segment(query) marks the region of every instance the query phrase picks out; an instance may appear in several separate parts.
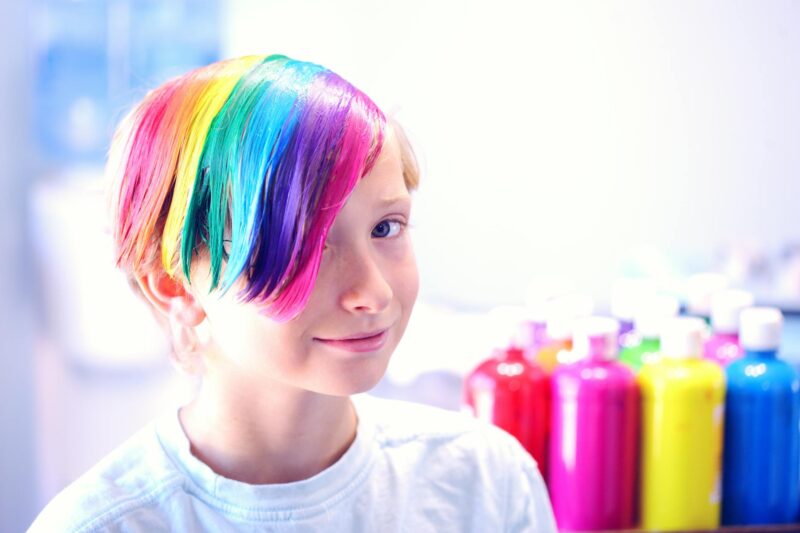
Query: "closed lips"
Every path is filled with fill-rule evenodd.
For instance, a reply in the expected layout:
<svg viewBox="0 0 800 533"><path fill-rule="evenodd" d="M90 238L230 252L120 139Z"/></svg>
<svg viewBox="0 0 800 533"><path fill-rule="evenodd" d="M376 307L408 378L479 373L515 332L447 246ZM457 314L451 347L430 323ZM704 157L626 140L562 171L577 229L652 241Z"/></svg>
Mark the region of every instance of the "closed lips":
<svg viewBox="0 0 800 533"><path fill-rule="evenodd" d="M384 328L386 329L376 330L371 332L361 333L350 336L338 338L324 339L326 338L318 338L318 340L329 341L342 341L359 340L372 338L380 335L385 332L389 328Z"/></svg>

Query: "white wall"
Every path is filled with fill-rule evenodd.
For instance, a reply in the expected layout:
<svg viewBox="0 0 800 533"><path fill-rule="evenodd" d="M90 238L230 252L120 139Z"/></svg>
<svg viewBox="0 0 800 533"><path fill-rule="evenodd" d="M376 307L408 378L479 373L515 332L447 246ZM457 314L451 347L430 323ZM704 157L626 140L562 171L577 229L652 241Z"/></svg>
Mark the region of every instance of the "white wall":
<svg viewBox="0 0 800 533"><path fill-rule="evenodd" d="M648 247L663 252L678 272L709 267L724 246L746 243L774 256L784 244L800 241L800 228L795 206L800 195L800 100L799 3L787 1L711 2L514 2L410 1L391 3L345 0L336 2L235 0L229 4L227 55L277 52L323 64L355 83L390 113L394 108L413 136L427 171L415 207L416 240L425 298L464 307L516 300L530 276L569 275L594 292L606 290L613 276L638 268L635 259Z"/></svg>

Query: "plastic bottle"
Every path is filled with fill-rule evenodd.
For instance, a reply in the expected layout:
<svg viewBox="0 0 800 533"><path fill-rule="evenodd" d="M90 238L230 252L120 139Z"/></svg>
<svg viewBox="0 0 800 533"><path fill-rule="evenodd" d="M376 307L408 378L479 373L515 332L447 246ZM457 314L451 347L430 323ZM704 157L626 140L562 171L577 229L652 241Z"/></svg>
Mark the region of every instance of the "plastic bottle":
<svg viewBox="0 0 800 533"><path fill-rule="evenodd" d="M743 309L753 306L754 300L752 293L740 290L729 289L717 292L712 298L711 311L711 317L712 335L705 344L704 351L705 358L724 366L741 357L744 354L739 342L739 316Z"/></svg>
<svg viewBox="0 0 800 533"><path fill-rule="evenodd" d="M624 341L625 336L634 330L635 318L642 302L656 293L656 285L652 281L638 278L621 278L614 281L611 288L610 301L610 308L611 316L618 320L620 325L620 347L627 345Z"/></svg>
<svg viewBox="0 0 800 533"><path fill-rule="evenodd" d="M586 294L574 293L554 298L547 307L547 337L546 341L533 358L547 373L551 373L560 364L571 362L572 338L572 327L576 318L590 316L594 305L592 298Z"/></svg>
<svg viewBox="0 0 800 533"><path fill-rule="evenodd" d="M653 295L642 300L635 319L635 335L628 336L631 342L620 351L620 361L638 372L645 363L653 362L657 359L660 349L660 336L662 324L666 321L678 315L680 305L676 298L665 295Z"/></svg>
<svg viewBox="0 0 800 533"><path fill-rule="evenodd" d="M505 430L517 438L524 448L530 453L540 466L545 477L548 462L547 451L550 423L550 378L538 365L527 358L519 339L518 321L514 313L507 309L495 309L488 319L494 330L495 344L502 338L513 338L502 348L494 349L491 357L478 365L464 380L464 404L473 415ZM501 338L503 326L507 326L511 329Z"/></svg>
<svg viewBox="0 0 800 533"><path fill-rule="evenodd" d="M638 460L639 392L634 371L616 361L617 352L618 322L612 318L593 317L576 320L573 354L582 358L573 364L558 366L552 376L552 422L550 446L549 488L556 520L561 531L583 531L633 528L635 524L635 489Z"/></svg>
<svg viewBox="0 0 800 533"><path fill-rule="evenodd" d="M660 360L644 366L638 376L642 398L641 476L641 527L646 530L714 529L718 527L720 515L720 494L725 382L723 371L718 365L700 358L705 321L698 318L683 317L670 320L663 328Z"/></svg>
<svg viewBox="0 0 800 533"><path fill-rule="evenodd" d="M727 367L728 390L726 404L723 482L722 523L726 525L784 524L797 522L800 517L800 386L797 370L777 357L781 339L782 315L777 308L751 308L742 311L740 337L746 355Z"/></svg>
<svg viewBox="0 0 800 533"><path fill-rule="evenodd" d="M547 330L547 321L548 311L554 299L576 292L576 284L565 278L539 278L530 283L526 291L526 304L525 319L523 325L524 336L522 340L527 353L531 358L535 358L540 349L548 343Z"/></svg>
<svg viewBox="0 0 800 533"><path fill-rule="evenodd" d="M686 285L686 315L702 318L709 325L711 321L711 302L714 295L718 292L728 288L729 280L727 276L718 273L709 272L692 275L688 279Z"/></svg>

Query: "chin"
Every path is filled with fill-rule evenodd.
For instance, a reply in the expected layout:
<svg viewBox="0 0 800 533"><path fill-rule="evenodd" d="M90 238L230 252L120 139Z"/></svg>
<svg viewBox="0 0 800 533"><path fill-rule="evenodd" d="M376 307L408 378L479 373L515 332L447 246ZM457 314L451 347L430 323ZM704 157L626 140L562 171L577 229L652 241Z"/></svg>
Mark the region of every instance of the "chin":
<svg viewBox="0 0 800 533"><path fill-rule="evenodd" d="M345 365L345 368L330 369L321 376L314 390L320 393L335 396L348 396L369 391L377 385L384 375L388 364L388 357L353 365Z"/></svg>
<svg viewBox="0 0 800 533"><path fill-rule="evenodd" d="M361 375L355 376L349 376L345 379L340 380L336 385L336 389L338 389L339 395L345 395L349 396L355 394L363 393L372 389L378 384L385 374L385 366L380 372L368 373L366 372Z"/></svg>

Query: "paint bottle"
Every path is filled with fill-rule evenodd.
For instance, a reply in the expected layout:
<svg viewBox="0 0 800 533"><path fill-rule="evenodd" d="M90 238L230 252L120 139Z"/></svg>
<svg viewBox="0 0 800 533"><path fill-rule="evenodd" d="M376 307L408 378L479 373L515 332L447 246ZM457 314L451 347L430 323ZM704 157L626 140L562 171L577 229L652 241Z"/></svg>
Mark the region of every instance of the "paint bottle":
<svg viewBox="0 0 800 533"><path fill-rule="evenodd" d="M712 298L711 309L711 318L712 336L705 342L704 353L706 359L725 366L731 362L742 357L743 353L739 340L739 318L741 311L754 305L754 297L750 292L740 290L728 289L717 292Z"/></svg>
<svg viewBox="0 0 800 533"><path fill-rule="evenodd" d="M740 340L745 350L745 356L726 367L728 386L726 403L723 481L722 520L724 525L754 525L795 523L800 519L800 384L796 369L778 357L783 319L780 310L773 308L750 308L741 312Z"/></svg>
<svg viewBox="0 0 800 533"><path fill-rule="evenodd" d="M610 308L611 316L619 321L620 327L620 347L628 345L625 341L626 336L634 331L634 323L637 312L641 305L642 301L656 293L656 285L651 281L640 278L619 278L612 283L610 298Z"/></svg>
<svg viewBox="0 0 800 533"><path fill-rule="evenodd" d="M720 495L725 383L723 371L719 366L701 358L702 340L706 325L701 318L680 317L670 320L663 327L661 341L661 356L656 362L643 366L638 376L642 400L641 469L641 527L646 530L714 529L718 527L720 516Z"/></svg>
<svg viewBox="0 0 800 533"><path fill-rule="evenodd" d="M658 357L660 349L660 331L663 323L677 316L679 312L679 303L676 298L665 295L652 295L644 299L636 312L634 335L630 336L627 345L620 352L620 361L638 372L645 363L654 362Z"/></svg>
<svg viewBox="0 0 800 533"><path fill-rule="evenodd" d="M634 371L616 361L619 323L612 318L593 317L575 320L573 353L579 358L576 362L556 368L552 376L552 417L549 478L550 495L559 531L590 531L631 528L635 526L636 501L635 494L638 463L639 397L638 385Z"/></svg>
<svg viewBox="0 0 800 533"><path fill-rule="evenodd" d="M547 338L544 344L539 350L534 359L549 375L558 365L571 362L572 338L572 327L576 318L589 316L592 312L594 303L590 296L582 293L574 293L554 298L547 307L547 324L546 331Z"/></svg>
<svg viewBox="0 0 800 533"><path fill-rule="evenodd" d="M468 374L464 382L464 404L468 411L478 418L498 426L517 438L522 445L536 460L544 477L548 463L547 450L550 422L550 378L538 365L526 358L524 349L520 344L517 338L500 348L493 350L492 357L484 361Z"/></svg>
<svg viewBox="0 0 800 533"><path fill-rule="evenodd" d="M541 348L548 344L547 329L547 322L548 310L554 299L576 292L576 284L567 278L539 278L531 282L526 291L525 311L526 316L523 325L524 336L522 340L529 358L535 358Z"/></svg>
<svg viewBox="0 0 800 533"><path fill-rule="evenodd" d="M686 282L686 315L701 318L705 321L708 326L711 322L711 302L714 295L718 292L727 288L729 284L728 277L719 273L708 272L691 275Z"/></svg>

